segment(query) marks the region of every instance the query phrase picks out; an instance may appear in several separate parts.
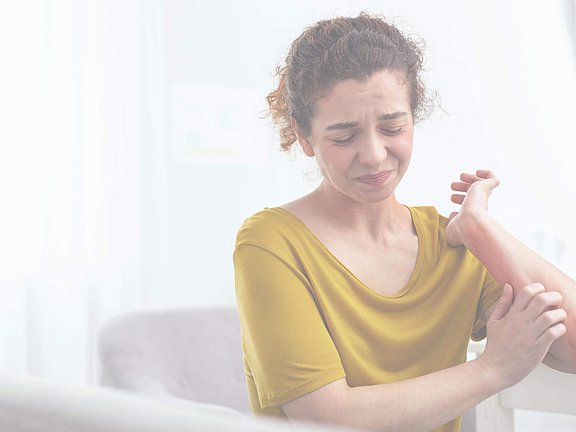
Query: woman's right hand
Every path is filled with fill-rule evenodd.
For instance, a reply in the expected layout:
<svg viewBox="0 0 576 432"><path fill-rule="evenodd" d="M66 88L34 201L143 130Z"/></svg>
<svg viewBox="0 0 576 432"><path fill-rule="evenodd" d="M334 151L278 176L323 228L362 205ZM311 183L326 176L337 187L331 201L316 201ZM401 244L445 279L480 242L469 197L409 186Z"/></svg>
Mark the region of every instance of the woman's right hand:
<svg viewBox="0 0 576 432"><path fill-rule="evenodd" d="M558 292L547 292L541 283L533 283L514 291L510 285L506 284L501 297L487 323L487 342L485 350L480 359L489 369L490 375L496 379L496 387L501 388L507 388L519 382L531 372L545 357L552 343L566 332L565 321L568 315L561 307L563 298Z"/></svg>

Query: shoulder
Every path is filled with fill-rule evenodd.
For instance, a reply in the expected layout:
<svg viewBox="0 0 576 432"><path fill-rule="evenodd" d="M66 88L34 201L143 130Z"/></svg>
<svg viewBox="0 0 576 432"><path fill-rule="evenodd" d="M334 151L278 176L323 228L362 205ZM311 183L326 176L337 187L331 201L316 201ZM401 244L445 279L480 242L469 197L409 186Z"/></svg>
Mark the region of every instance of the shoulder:
<svg viewBox="0 0 576 432"><path fill-rule="evenodd" d="M432 256L437 256L437 263L443 262L446 265L451 268L450 272L464 271L471 275L474 274L482 278L486 276L487 271L485 267L464 245L450 246L446 240L446 228L449 222L449 218L439 213L435 207L431 206L421 206L419 207L409 207L414 217L414 224L420 224L419 234L420 232L424 238L422 244Z"/></svg>
<svg viewBox="0 0 576 432"><path fill-rule="evenodd" d="M446 229L449 219L443 215L433 206L420 206L416 207L409 207L412 214L414 224L420 238L420 246L424 248L429 257L435 257L439 260L441 257L455 259L459 256L466 255L467 250L464 246L450 247L446 241Z"/></svg>
<svg viewBox="0 0 576 432"><path fill-rule="evenodd" d="M287 212L279 207L274 207L270 208L266 208L256 213L245 219L239 229L236 239L236 247L247 244L264 247L283 242L288 238L292 237L298 228L295 219Z"/></svg>
<svg viewBox="0 0 576 432"><path fill-rule="evenodd" d="M444 232L448 223L448 218L438 213L437 209L433 206L417 206L415 207L408 207L410 210L413 217L413 222L420 225L426 232Z"/></svg>

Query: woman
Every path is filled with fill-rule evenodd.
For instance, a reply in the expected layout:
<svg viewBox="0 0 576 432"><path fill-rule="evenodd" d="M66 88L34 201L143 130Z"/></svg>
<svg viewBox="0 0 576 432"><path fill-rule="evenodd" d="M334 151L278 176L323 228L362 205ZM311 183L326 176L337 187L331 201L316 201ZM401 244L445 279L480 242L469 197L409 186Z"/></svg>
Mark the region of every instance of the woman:
<svg viewBox="0 0 576 432"><path fill-rule="evenodd" d="M239 231L234 255L237 295L250 400L254 413L347 425L366 429L400 431L458 431L460 414L486 398L523 379L541 360L560 370L576 373L576 283L520 243L487 215L487 199L499 180L489 171L466 174L452 185L454 202L462 205L459 212L443 218L433 207L407 207L396 200L395 191L410 163L415 122L426 112L427 102L421 78L422 54L417 44L380 18L363 13L354 18L338 18L317 22L293 42L284 67L279 69L279 87L267 97L272 115L279 126L283 149L288 149L297 141L306 155L315 158L323 177L319 187L306 196L277 208L268 208L247 219ZM466 363L466 350L470 337L480 341L488 333L486 351L479 359Z"/></svg>

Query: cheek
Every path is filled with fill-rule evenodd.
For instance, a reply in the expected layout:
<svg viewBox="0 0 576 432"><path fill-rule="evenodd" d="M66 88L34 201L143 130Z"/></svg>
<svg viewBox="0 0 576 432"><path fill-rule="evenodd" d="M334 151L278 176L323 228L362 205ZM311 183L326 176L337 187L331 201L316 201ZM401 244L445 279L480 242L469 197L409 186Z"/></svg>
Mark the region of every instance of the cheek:
<svg viewBox="0 0 576 432"><path fill-rule="evenodd" d="M316 160L318 165L325 176L331 173L337 176L341 176L349 167L351 163L351 158L350 153L341 148L325 149L316 153Z"/></svg>
<svg viewBox="0 0 576 432"><path fill-rule="evenodd" d="M403 159L409 160L411 158L413 147L412 135L406 137L406 139L401 142L398 151L399 151L402 158Z"/></svg>
<svg viewBox="0 0 576 432"><path fill-rule="evenodd" d="M406 144L402 149L402 154L404 159L410 159L410 158L412 154L412 147L411 143L406 143Z"/></svg>

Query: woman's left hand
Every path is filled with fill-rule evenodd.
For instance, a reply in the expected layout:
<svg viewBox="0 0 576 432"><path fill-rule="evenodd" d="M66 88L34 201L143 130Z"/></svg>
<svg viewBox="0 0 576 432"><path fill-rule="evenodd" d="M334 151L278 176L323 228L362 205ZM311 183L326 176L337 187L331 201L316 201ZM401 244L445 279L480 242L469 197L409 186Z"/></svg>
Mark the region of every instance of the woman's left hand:
<svg viewBox="0 0 576 432"><path fill-rule="evenodd" d="M451 194L451 201L461 205L460 211L451 213L449 218L449 222L446 229L446 240L452 246L457 246L463 244L463 239L466 223L472 223L488 216L488 200L492 192L500 183L499 179L491 170L477 170L476 174L464 173L460 174L460 181L451 183L451 189L456 192L462 192L465 194Z"/></svg>

